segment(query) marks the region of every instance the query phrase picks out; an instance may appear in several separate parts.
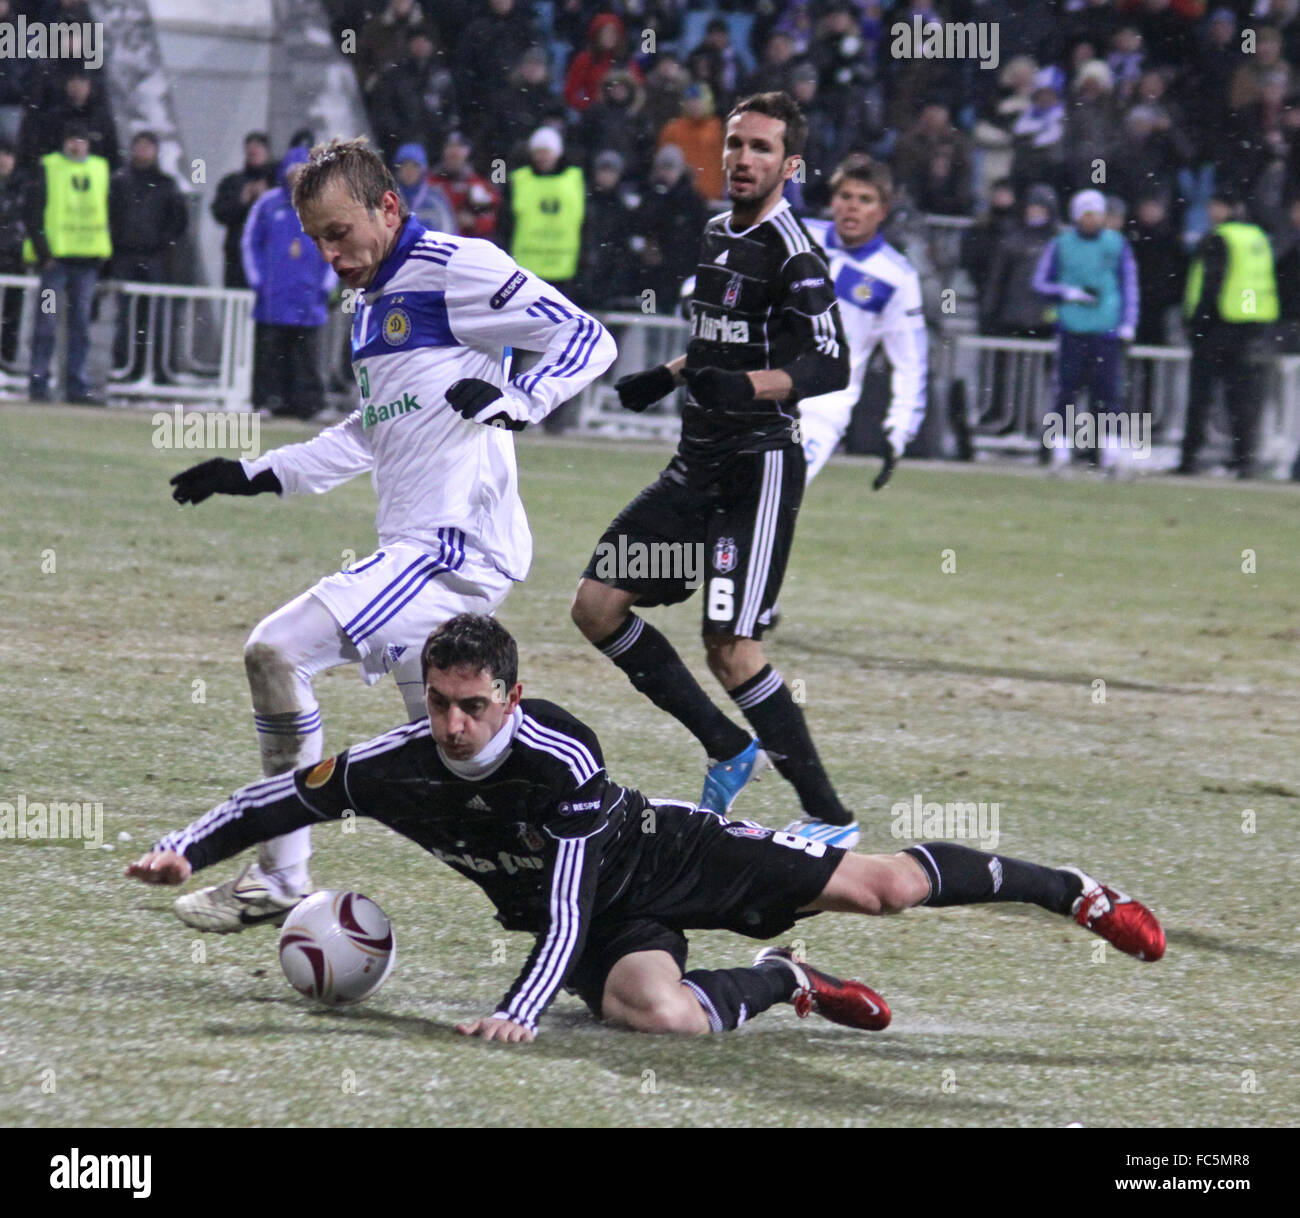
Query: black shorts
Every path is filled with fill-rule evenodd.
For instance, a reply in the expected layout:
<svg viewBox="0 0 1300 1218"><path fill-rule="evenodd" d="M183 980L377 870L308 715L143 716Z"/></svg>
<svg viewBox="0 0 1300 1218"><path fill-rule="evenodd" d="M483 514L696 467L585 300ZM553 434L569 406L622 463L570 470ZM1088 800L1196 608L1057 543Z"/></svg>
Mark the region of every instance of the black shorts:
<svg viewBox="0 0 1300 1218"><path fill-rule="evenodd" d="M684 971L688 947L684 930L725 929L755 939L769 939L788 931L798 920L817 911L799 912L823 891L846 850L696 810L694 805L654 800L654 832L644 834L641 859L625 892L593 918L582 954L566 979L566 989L578 995L599 1018L606 980L618 960L637 951L666 950Z"/></svg>
<svg viewBox="0 0 1300 1218"><path fill-rule="evenodd" d="M638 595L636 605L651 606L679 603L704 586L703 634L760 639L769 621L785 574L806 479L805 457L797 444L733 457L716 470L699 471L675 458L654 483L641 492L604 531L583 576Z"/></svg>

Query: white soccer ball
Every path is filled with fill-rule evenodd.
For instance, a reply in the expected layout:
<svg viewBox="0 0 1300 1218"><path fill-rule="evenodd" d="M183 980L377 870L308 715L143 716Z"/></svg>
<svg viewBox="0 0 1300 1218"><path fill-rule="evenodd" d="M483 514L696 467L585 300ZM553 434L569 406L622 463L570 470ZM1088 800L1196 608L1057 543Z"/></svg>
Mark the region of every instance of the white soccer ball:
<svg viewBox="0 0 1300 1218"><path fill-rule="evenodd" d="M291 911L281 931L279 946L280 964L290 984L302 994L331 1007L361 1002L375 992L391 972L395 959L395 941L391 923L378 904L359 893L328 889L312 894Z"/></svg>

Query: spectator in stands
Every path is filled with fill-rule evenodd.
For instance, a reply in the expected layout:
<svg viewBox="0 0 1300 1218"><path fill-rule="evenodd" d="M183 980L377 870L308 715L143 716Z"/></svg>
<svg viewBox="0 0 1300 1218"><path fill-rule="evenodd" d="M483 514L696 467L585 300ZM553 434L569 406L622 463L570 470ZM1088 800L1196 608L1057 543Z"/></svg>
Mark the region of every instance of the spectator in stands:
<svg viewBox="0 0 1300 1218"><path fill-rule="evenodd" d="M1243 59L1240 43L1236 35L1237 16L1228 8L1216 9L1186 68L1182 93L1190 122L1189 130L1198 141L1198 161L1216 161L1223 145L1223 127L1228 115L1228 96L1231 82Z"/></svg>
<svg viewBox="0 0 1300 1218"><path fill-rule="evenodd" d="M981 289L979 306L983 333L1025 338L1045 338L1053 333L1053 302L1034 289L1034 274L1047 246L1057 236L1058 216L1055 192L1043 183L1029 187L1023 209L1016 222L1008 227L994 249L986 278L976 286Z"/></svg>
<svg viewBox="0 0 1300 1218"><path fill-rule="evenodd" d="M1012 129L1014 144L1011 175L1018 191L1025 191L1031 183L1042 182L1060 189L1064 163L1065 110L1056 87L1042 76L1032 94L1030 107L1017 119Z"/></svg>
<svg viewBox="0 0 1300 1218"><path fill-rule="evenodd" d="M13 143L0 138L0 273L18 275L25 273L23 253L26 230L23 218L24 198L24 179L16 170L16 154ZM21 288L0 290L0 362L12 366L17 354L23 293Z"/></svg>
<svg viewBox="0 0 1300 1218"><path fill-rule="evenodd" d="M657 133L663 126L681 113L684 92L689 82L689 76L677 56L667 50L657 53L645 81L645 94L644 115L652 130Z"/></svg>
<svg viewBox="0 0 1300 1218"><path fill-rule="evenodd" d="M446 233L454 233L458 231L452 204L441 188L429 181L427 153L421 143L412 142L403 145L398 149L394 159L394 172L399 192L410 211L424 227Z"/></svg>
<svg viewBox="0 0 1300 1218"><path fill-rule="evenodd" d="M688 62L703 62L704 70L702 75L696 74L696 79L701 79L710 86L719 112L729 110L736 97L742 78L742 65L731 40L730 26L725 18L718 16L707 22L704 39L689 53Z"/></svg>
<svg viewBox="0 0 1300 1218"><path fill-rule="evenodd" d="M452 131L444 143L440 160L429 180L449 198L454 211L456 228L460 235L491 239L497 228L497 212L501 202L501 194L491 183L476 173L470 163L471 143L460 131Z"/></svg>
<svg viewBox="0 0 1300 1218"><path fill-rule="evenodd" d="M800 197L790 198L795 211L816 211L829 205L831 193L829 183L836 167L851 153L864 151L874 155L882 154L885 133L882 127L883 102L877 85L872 81L851 76L843 82L834 71L830 73L825 84L811 64L800 64L793 74L793 95L808 119L809 129L804 151L805 173ZM800 186L793 179L788 188Z"/></svg>
<svg viewBox="0 0 1300 1218"><path fill-rule="evenodd" d="M1166 197L1156 192L1139 196L1128 230L1138 276L1139 294L1142 304L1136 331L1136 342L1145 345L1166 345L1169 341L1170 314L1182 301L1187 265L1186 249L1175 226L1171 221Z"/></svg>
<svg viewBox="0 0 1300 1218"><path fill-rule="evenodd" d="M242 243L245 277L258 296L255 308L256 340L253 401L256 407L269 407L272 414L311 419L324 405L320 365L322 336L327 319L327 297L338 280L303 229L291 201L291 186L309 157L308 150L294 147L285 156L280 165L277 186L257 200L246 223Z"/></svg>
<svg viewBox="0 0 1300 1218"><path fill-rule="evenodd" d="M642 79L641 71L629 54L624 23L618 16L605 12L593 18L588 30L586 47L575 56L567 69L563 91L564 100L572 109L582 112L599 98L601 82L610 71L619 68L631 73L639 83Z"/></svg>
<svg viewBox="0 0 1300 1218"><path fill-rule="evenodd" d="M1026 56L1019 56L1009 61L999 74L997 92L987 98L972 132L974 147L983 154L979 159L981 181L989 184L1000 179L1011 177L1014 138L1012 132L1015 124L1030 107L1038 69L1034 60Z"/></svg>
<svg viewBox="0 0 1300 1218"><path fill-rule="evenodd" d="M419 29L430 32L423 13L413 0L387 0L387 5L361 27L356 44L357 74L368 105L375 99L381 81L409 56L409 37L413 31Z"/></svg>
<svg viewBox="0 0 1300 1218"><path fill-rule="evenodd" d="M744 83L743 90L746 95L764 92L779 92L793 93L792 75L797 64L794 41L788 32L775 29L768 37L764 45L762 60L754 72Z"/></svg>
<svg viewBox="0 0 1300 1218"><path fill-rule="evenodd" d="M1102 60L1092 60L1081 68L1071 85L1063 138L1065 187L1073 193L1086 188L1098 182L1098 164L1105 173L1120 146L1121 134L1120 114L1114 102L1112 72Z"/></svg>
<svg viewBox="0 0 1300 1218"><path fill-rule="evenodd" d="M801 57L807 54L811 45L814 32L813 5L810 0L787 0L783 11L774 28L788 34L794 44L796 56Z"/></svg>
<svg viewBox="0 0 1300 1218"><path fill-rule="evenodd" d="M1141 33L1136 25L1126 24L1119 29L1112 39L1111 48L1105 60L1111 70L1117 101L1124 105L1130 101L1146 65L1146 54Z"/></svg>
<svg viewBox="0 0 1300 1218"><path fill-rule="evenodd" d="M1088 44L1098 52L1110 47L1122 20L1112 0L1086 0L1084 7L1075 9L1065 15L1062 49L1067 57L1072 56L1075 47L1081 44Z"/></svg>
<svg viewBox="0 0 1300 1218"><path fill-rule="evenodd" d="M67 402L96 405L86 375L89 350L91 310L100 265L113 255L109 224L109 165L105 158L90 153L90 133L84 124L72 122L65 128L62 150L44 155L28 189L24 220L41 278L40 293L52 292L55 308L36 311L30 370L29 395L34 402L50 400L50 371L59 317L66 318L67 335L63 389Z"/></svg>
<svg viewBox="0 0 1300 1218"><path fill-rule="evenodd" d="M387 159L394 156L398 145L413 141L432 147L440 147L447 131L457 126L457 102L452 73L445 56L435 45L432 32L426 24L411 25L407 38L408 56L383 74L371 101L372 119L381 154Z"/></svg>
<svg viewBox="0 0 1300 1218"><path fill-rule="evenodd" d="M888 105L886 120L889 126L902 131L910 126L923 105L936 102L951 111L965 103L961 87L962 61L957 59L929 58L922 56L895 59L891 56L884 61L887 68ZM921 16L923 25L943 21L935 5L928 0L911 0L907 9L895 8L891 13L891 23L900 22L910 25L914 16Z"/></svg>
<svg viewBox="0 0 1300 1218"><path fill-rule="evenodd" d="M540 46L542 37L528 8L512 0L487 0L486 7L459 32L452 61L464 129L470 132L475 145L493 158L509 156L509 148L491 141L486 135L493 130L492 108L498 104L500 84L508 82L529 47Z"/></svg>
<svg viewBox="0 0 1300 1218"><path fill-rule="evenodd" d="M913 127L899 139L894 163L895 177L921 211L945 215L969 215L972 208L972 187L970 140L952 124L947 106L932 102L923 108Z"/></svg>
<svg viewBox="0 0 1300 1218"><path fill-rule="evenodd" d="M1267 81L1276 80L1280 82L1284 97L1294 91L1297 83L1294 69L1282 56L1282 42L1280 33L1274 27L1264 27L1257 31L1255 54L1245 55L1233 75L1228 91L1228 108L1233 111L1241 111L1261 100L1263 87Z"/></svg>
<svg viewBox="0 0 1300 1218"><path fill-rule="evenodd" d="M243 231L248 215L256 201L275 184L276 169L270 158L269 138L264 132L251 132L244 138L244 167L225 176L219 182L211 209L212 217L227 230L223 243L224 265L224 286L228 288L244 288L248 286L243 267L241 244Z"/></svg>
<svg viewBox="0 0 1300 1218"><path fill-rule="evenodd" d="M585 168L593 168L596 155L603 151L617 151L622 161L621 170L640 182L645 178L653 151L655 132L645 120L643 112L643 96L640 84L631 74L621 68L608 72L602 82L600 99L581 113L574 135L574 142L581 148Z"/></svg>
<svg viewBox="0 0 1300 1218"><path fill-rule="evenodd" d="M24 104L35 99L32 94L33 77L28 60L12 56L0 57L0 139L11 145L11 151L18 137L23 117ZM11 22L12 10L11 0L0 0L0 22Z"/></svg>
<svg viewBox="0 0 1300 1218"><path fill-rule="evenodd" d="M1282 213L1285 198L1292 192L1297 163L1296 135L1300 114L1294 98L1289 99L1284 95L1285 85L1280 76L1276 74L1261 85L1258 100L1231 114L1226 130L1228 153L1221 159L1219 177L1241 197L1250 199L1254 214L1267 225L1276 224Z"/></svg>
<svg viewBox="0 0 1300 1218"><path fill-rule="evenodd" d="M1176 68L1187 62L1194 44L1193 22L1171 5L1171 0L1142 0L1142 10L1137 18L1150 64Z"/></svg>
<svg viewBox="0 0 1300 1218"><path fill-rule="evenodd" d="M657 142L659 149L671 143L681 149L687 165L691 171L697 188L709 201L723 198L724 184L722 161L724 142L724 128L722 120L715 113L713 96L707 85L694 82L685 90L682 115L666 124L660 131Z"/></svg>
<svg viewBox="0 0 1300 1218"><path fill-rule="evenodd" d="M1173 127L1168 118L1152 107L1137 104L1125 116L1122 152L1109 167L1107 183L1110 190L1128 203L1134 202L1142 194L1159 193L1174 201L1176 224L1181 217L1182 195L1179 172L1190 164L1194 148L1185 133Z"/></svg>
<svg viewBox="0 0 1300 1218"><path fill-rule="evenodd" d="M648 190L644 192L633 225L634 237L632 248L637 258L636 289L653 291L656 311L663 315L672 315L675 311L683 282L695 273L700 235L708 218L707 204L695 187L681 151L676 145L666 144L656 154L651 170Z"/></svg>
<svg viewBox="0 0 1300 1218"><path fill-rule="evenodd" d="M475 99L468 99L462 109L466 122L464 133L481 153L478 168L487 173L489 160L514 164L526 158L527 139L541 126L553 120L561 131L565 123L563 101L553 92L546 52L540 47L530 47L523 51L507 76L497 86L476 84Z"/></svg>
<svg viewBox="0 0 1300 1218"><path fill-rule="evenodd" d="M961 235L959 265L966 270L977 291L982 291L986 285L995 252L1009 233L1018 226L1020 219L1016 196L1010 178L1003 178L993 183L989 193L987 210ZM986 316L981 311L980 332L987 332Z"/></svg>
<svg viewBox="0 0 1300 1218"><path fill-rule="evenodd" d="M576 304L591 310L599 310L634 307L637 285L633 278L634 266L629 242L636 198L623 183L623 159L617 151L605 150L594 156L586 201L581 246L580 267L573 298Z"/></svg>
<svg viewBox="0 0 1300 1218"><path fill-rule="evenodd" d="M1189 391L1180 462L1176 473L1195 474L1215 387L1222 381L1232 437L1232 454L1229 465L1239 478L1252 478L1257 423L1261 393L1260 369L1256 361L1267 325L1278 319L1278 295L1273 258L1267 235L1258 226L1245 221L1243 205L1230 190L1219 187L1209 205L1213 227L1196 248L1187 279L1184 308L1192 350L1188 379Z"/></svg>
<svg viewBox="0 0 1300 1218"><path fill-rule="evenodd" d="M43 156L61 148L63 133L69 123L80 123L87 131L90 155L102 158L115 170L119 163L117 132L104 91L85 70L75 70L65 77L59 95L37 109L27 109L19 137L19 168L32 169Z"/></svg>
<svg viewBox="0 0 1300 1218"><path fill-rule="evenodd" d="M1084 190L1071 198L1070 215L1075 226L1050 241L1040 258L1033 282L1035 290L1058 301L1057 420L1067 419L1066 407L1074 405L1077 418L1076 394L1081 388L1089 389L1089 408L1099 425L1104 415L1123 409L1123 344L1134 339L1139 308L1136 268L1131 248L1122 235L1105 227L1105 197L1096 190ZM1099 427L1104 439L1099 461L1108 469L1125 465L1115 432ZM1068 465L1073 438L1058 424L1058 437L1051 455L1055 466Z"/></svg>
<svg viewBox="0 0 1300 1218"><path fill-rule="evenodd" d="M569 295L578 270L585 209L585 182L582 168L564 163L564 141L555 129L546 125L535 131L528 144L529 163L510 172L500 218L498 241L524 269L529 270Z"/></svg>
<svg viewBox="0 0 1300 1218"><path fill-rule="evenodd" d="M188 212L177 181L158 167L158 139L152 131L141 131L131 141L129 163L111 175L109 190L109 218L113 254L108 273L116 280L159 284L173 282L172 263L175 249L188 228ZM133 307L119 295L117 325L113 356L114 366L138 375L151 328L157 327L158 305L152 300L137 301ZM159 380L166 379L161 370L162 348L157 349Z"/></svg>

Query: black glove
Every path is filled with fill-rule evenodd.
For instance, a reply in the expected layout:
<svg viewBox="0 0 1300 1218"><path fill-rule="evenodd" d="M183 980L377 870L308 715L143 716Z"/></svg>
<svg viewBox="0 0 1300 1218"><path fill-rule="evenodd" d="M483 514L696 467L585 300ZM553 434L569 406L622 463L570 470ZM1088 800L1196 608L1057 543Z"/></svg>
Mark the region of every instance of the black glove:
<svg viewBox="0 0 1300 1218"><path fill-rule="evenodd" d="M755 402L753 383L745 371L728 371L713 367L698 369L684 369L683 373L692 394L701 405L735 409L747 406Z"/></svg>
<svg viewBox="0 0 1300 1218"><path fill-rule="evenodd" d="M521 431L527 424L523 421L515 419L503 411L490 414L482 413L494 402L503 398L501 389L486 381L476 378L463 378L450 386L445 395L449 404L467 420L484 425Z"/></svg>
<svg viewBox="0 0 1300 1218"><path fill-rule="evenodd" d="M636 412L642 412L672 392L675 386L673 374L664 364L649 370L620 378L615 385L621 405L626 409Z"/></svg>
<svg viewBox="0 0 1300 1218"><path fill-rule="evenodd" d="M879 491L888 483L897 462L897 453L890 433L887 430L884 434L885 444L885 451L883 464L872 484L873 491Z"/></svg>
<svg viewBox="0 0 1300 1218"><path fill-rule="evenodd" d="M214 494L251 495L267 492L281 492L282 486L272 470L264 470L250 480L244 471L240 461L223 458L214 458L184 470L169 480L174 489L172 493L174 500L180 504L191 503L197 505Z"/></svg>

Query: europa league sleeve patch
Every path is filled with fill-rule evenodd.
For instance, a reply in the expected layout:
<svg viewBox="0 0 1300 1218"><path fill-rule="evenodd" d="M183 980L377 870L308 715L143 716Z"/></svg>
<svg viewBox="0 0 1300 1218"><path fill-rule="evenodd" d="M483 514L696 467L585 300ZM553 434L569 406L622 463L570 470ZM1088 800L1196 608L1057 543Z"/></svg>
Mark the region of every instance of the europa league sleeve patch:
<svg viewBox="0 0 1300 1218"><path fill-rule="evenodd" d="M336 756L332 756L318 763L309 771L304 780L305 787L309 789L317 789L324 786L333 775L338 760Z"/></svg>

